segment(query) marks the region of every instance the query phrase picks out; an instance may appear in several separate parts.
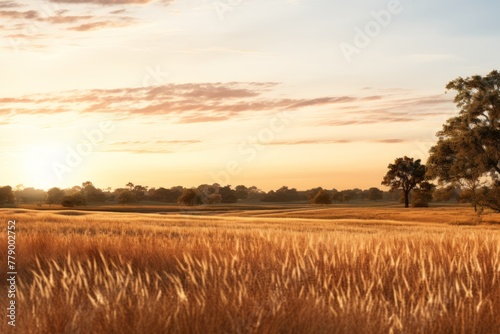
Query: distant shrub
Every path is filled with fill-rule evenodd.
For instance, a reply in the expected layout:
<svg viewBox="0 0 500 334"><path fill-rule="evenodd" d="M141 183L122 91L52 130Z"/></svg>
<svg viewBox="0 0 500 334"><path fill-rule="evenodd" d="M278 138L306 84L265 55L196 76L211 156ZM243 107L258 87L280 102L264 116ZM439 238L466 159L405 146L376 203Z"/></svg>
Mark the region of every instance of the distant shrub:
<svg viewBox="0 0 500 334"><path fill-rule="evenodd" d="M78 194L68 195L64 196L61 201L61 205L65 207L72 207L85 204L85 201L83 197L80 193L76 193Z"/></svg>
<svg viewBox="0 0 500 334"><path fill-rule="evenodd" d="M331 204L332 202L332 197L330 193L327 190L321 189L312 200L311 202L314 204L320 204L322 205L327 204Z"/></svg>
<svg viewBox="0 0 500 334"><path fill-rule="evenodd" d="M200 195L193 189L184 189L183 193L181 195L178 199L178 203L183 205L192 206L202 204L202 201Z"/></svg>
<svg viewBox="0 0 500 334"><path fill-rule="evenodd" d="M425 208L429 207L429 203L425 201L413 201L412 206L416 208L422 208L426 207Z"/></svg>

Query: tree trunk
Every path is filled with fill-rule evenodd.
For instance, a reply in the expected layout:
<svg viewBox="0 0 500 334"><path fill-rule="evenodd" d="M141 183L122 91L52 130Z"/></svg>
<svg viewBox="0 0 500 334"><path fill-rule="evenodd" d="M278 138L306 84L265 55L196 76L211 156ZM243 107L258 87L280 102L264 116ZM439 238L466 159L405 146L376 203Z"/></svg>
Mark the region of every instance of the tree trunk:
<svg viewBox="0 0 500 334"><path fill-rule="evenodd" d="M472 200L474 208L475 213L476 212L478 211L477 208L477 203L476 190L474 186L471 190L472 192Z"/></svg>
<svg viewBox="0 0 500 334"><path fill-rule="evenodd" d="M405 190L404 194L405 198L405 208L409 208L409 192L406 192Z"/></svg>

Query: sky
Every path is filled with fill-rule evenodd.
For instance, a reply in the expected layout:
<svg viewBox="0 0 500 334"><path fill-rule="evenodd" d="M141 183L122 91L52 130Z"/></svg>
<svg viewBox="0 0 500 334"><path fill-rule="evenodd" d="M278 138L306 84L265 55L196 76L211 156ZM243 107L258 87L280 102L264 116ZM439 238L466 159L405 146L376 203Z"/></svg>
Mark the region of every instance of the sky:
<svg viewBox="0 0 500 334"><path fill-rule="evenodd" d="M459 111L453 103L453 92L446 92L445 85L453 79L477 74L485 75L500 65L500 5L497 1L431 0L348 1L321 0L0 0L0 185L22 185L46 189L54 186L66 188L91 180L99 188L119 188L130 182L151 187L194 186L212 183L255 186L266 191L286 185L302 190L317 187L341 189L379 187L388 164L405 155L425 161L443 123Z"/></svg>

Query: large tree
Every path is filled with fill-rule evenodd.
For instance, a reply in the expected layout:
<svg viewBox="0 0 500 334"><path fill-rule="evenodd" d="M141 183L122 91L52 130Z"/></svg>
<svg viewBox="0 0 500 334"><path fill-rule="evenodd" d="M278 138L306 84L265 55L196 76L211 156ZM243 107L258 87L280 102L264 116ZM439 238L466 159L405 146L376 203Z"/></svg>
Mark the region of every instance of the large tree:
<svg viewBox="0 0 500 334"><path fill-rule="evenodd" d="M393 164L389 164L387 173L380 184L388 186L394 191L400 189L404 196L405 208L409 207L409 193L418 186L423 185L427 188L427 183L425 178L426 170L426 166L422 164L420 159L415 160L406 156L402 158L397 158Z"/></svg>
<svg viewBox="0 0 500 334"><path fill-rule="evenodd" d="M437 178L440 184L449 185L460 185L470 190L474 206L478 202L500 211L500 199L498 195L500 187L500 74L497 70L492 72L485 76L477 75L465 78L460 77L448 83L446 89L456 91L455 102L460 111L458 115L447 120L441 131L437 133L438 141L436 145L431 148L428 163L429 168L428 177Z"/></svg>

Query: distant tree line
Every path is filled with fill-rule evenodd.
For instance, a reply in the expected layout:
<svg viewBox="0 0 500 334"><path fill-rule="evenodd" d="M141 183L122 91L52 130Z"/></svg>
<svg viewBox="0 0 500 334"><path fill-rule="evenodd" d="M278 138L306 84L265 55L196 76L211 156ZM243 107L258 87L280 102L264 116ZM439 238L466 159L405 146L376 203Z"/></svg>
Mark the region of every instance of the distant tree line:
<svg viewBox="0 0 500 334"><path fill-rule="evenodd" d="M387 201L404 203L406 198L397 190L385 191L374 187L362 190L358 188L341 190L318 187L306 190L299 190L285 186L266 192L254 186L249 187L242 185L235 186L237 187L204 184L193 188L187 188L180 186L151 188L147 186L135 185L129 181L123 188L111 189L112 188L100 189L95 187L91 181L85 181L82 185L64 189L54 187L46 191L18 185L14 190L9 186L0 187L0 205L31 204L61 205L65 207L72 207L106 203L126 205L136 203L157 203L176 204L192 206L199 205L242 203L256 203L260 202L277 203L291 202L298 203L310 203L324 205L335 203ZM422 206L421 203L442 202L472 203L473 195L469 189L458 186L449 186L436 189L432 188L427 192L414 188L409 194L409 202L414 206Z"/></svg>

